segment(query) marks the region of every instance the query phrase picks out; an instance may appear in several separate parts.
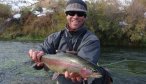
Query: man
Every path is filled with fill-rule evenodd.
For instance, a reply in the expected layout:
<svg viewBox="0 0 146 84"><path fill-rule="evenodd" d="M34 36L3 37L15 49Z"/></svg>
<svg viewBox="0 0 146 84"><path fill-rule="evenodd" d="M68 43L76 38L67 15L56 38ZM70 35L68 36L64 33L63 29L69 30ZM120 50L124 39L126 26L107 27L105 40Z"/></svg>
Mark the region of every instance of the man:
<svg viewBox="0 0 146 84"><path fill-rule="evenodd" d="M40 46L39 52L31 49L30 51L29 49L29 55L32 60L38 64L35 66L40 67L44 65L40 62L40 57L44 55L45 54L55 54L57 53L56 50L65 52L75 54L95 64L97 64L99 58L100 52L100 43L98 38L84 26L85 20L86 20L87 6L85 2L81 0L71 0L67 2L67 7L66 5L65 11L67 22L67 23L64 30L54 33L48 36ZM88 82L82 80L86 80L86 78L82 78L79 76L74 76L74 73L70 73L66 71L64 74L65 75L60 75L57 80L58 84L83 84L83 82ZM96 84L93 78L93 81L88 81L89 84ZM89 83L90 82L92 83Z"/></svg>

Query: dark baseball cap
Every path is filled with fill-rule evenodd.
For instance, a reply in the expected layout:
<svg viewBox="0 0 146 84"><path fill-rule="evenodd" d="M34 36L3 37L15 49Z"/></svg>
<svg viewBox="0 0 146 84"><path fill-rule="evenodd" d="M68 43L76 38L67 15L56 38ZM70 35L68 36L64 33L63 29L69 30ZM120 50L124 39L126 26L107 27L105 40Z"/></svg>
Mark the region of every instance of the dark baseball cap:
<svg viewBox="0 0 146 84"><path fill-rule="evenodd" d="M66 5L65 12L70 11L76 11L87 12L87 6L85 2L81 0L69 0Z"/></svg>

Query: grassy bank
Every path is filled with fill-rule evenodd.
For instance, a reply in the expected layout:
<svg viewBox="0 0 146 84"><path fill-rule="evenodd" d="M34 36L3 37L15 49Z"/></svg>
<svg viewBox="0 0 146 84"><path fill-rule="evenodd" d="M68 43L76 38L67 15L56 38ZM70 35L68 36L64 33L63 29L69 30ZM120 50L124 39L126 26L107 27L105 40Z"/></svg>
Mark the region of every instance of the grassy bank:
<svg viewBox="0 0 146 84"><path fill-rule="evenodd" d="M24 36L20 36L22 37L18 37L11 39L13 38L0 38L1 41L12 41L25 42L43 42L44 40L47 36L45 37L38 37ZM140 48L138 47L145 48L146 48L146 41L144 44L144 42L140 44L132 44L128 43L130 44L127 43L123 44L118 42L114 42L110 41L110 43L106 42L108 43L102 43L101 41L101 47L129 47L138 48L136 47Z"/></svg>

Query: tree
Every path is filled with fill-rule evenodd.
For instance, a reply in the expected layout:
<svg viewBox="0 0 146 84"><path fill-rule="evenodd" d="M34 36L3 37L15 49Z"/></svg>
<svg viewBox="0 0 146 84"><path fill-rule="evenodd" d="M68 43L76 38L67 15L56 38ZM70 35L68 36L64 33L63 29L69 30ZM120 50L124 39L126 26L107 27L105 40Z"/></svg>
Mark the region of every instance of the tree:
<svg viewBox="0 0 146 84"><path fill-rule="evenodd" d="M125 33L127 38L128 38L130 42L134 43L138 43L142 41L144 37L144 33L145 33L144 29L146 25L145 24L144 11L145 13L145 7L141 2L144 0L133 0L132 4L128 7L127 12L128 16L127 14L126 21L127 21L129 25L125 28L123 29L123 33Z"/></svg>

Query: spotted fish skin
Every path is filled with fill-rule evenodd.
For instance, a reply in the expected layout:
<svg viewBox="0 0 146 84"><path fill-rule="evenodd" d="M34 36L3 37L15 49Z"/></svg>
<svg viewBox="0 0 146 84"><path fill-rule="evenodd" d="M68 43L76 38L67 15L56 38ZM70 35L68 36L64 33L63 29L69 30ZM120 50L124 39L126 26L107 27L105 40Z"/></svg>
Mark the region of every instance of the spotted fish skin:
<svg viewBox="0 0 146 84"><path fill-rule="evenodd" d="M84 59L79 56L67 53L60 52L62 53L53 54L49 54L42 56L41 61L42 62L51 70L56 73L58 73L63 74L65 71L72 72L79 74L83 77L89 77L98 78L102 77L102 73L101 75L100 70L98 66Z"/></svg>

